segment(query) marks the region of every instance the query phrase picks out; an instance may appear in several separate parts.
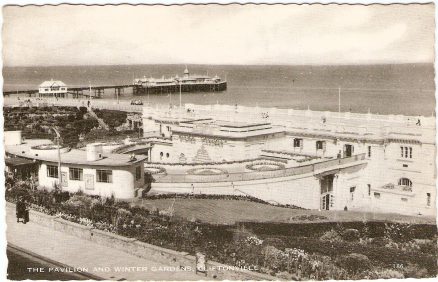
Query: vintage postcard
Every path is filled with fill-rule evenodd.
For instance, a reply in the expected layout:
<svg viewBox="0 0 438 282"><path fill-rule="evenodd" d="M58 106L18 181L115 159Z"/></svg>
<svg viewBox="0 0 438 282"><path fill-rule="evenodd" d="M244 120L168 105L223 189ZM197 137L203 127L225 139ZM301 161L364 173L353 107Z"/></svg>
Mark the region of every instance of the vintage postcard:
<svg viewBox="0 0 438 282"><path fill-rule="evenodd" d="M3 61L3 137L7 272L4 279L23 280L195 281L200 280L336 280L426 278L437 277L435 68L435 7L433 3L376 4L203 4L167 5L3 5L2 57Z"/></svg>

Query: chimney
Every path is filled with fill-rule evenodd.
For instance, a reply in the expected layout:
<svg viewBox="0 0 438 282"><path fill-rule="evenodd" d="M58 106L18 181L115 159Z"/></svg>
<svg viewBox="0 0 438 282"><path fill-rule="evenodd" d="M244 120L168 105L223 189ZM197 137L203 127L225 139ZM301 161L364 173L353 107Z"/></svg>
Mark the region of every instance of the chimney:
<svg viewBox="0 0 438 282"><path fill-rule="evenodd" d="M103 158L103 151L102 144L100 143L91 143L93 144L88 144L86 147L87 157L87 161L95 161L99 160Z"/></svg>
<svg viewBox="0 0 438 282"><path fill-rule="evenodd" d="M12 145L18 145L22 144L22 132L20 131L5 131L4 134L4 144L5 146Z"/></svg>

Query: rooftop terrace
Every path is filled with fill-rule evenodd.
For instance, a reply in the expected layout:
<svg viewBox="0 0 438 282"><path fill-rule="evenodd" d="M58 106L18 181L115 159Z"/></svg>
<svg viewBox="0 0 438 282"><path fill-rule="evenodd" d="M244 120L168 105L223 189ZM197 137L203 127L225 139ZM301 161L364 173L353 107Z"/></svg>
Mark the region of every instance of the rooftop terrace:
<svg viewBox="0 0 438 282"><path fill-rule="evenodd" d="M98 160L92 161L87 161L87 152L83 150L73 149L61 152L61 160L63 164L82 165L95 166L116 167L131 166L143 162L147 157L137 156L131 160L131 156L126 154L104 154L103 158ZM5 146L5 151L10 154L20 157L42 161L58 163L58 149L48 150L36 150L31 148L33 147L48 144L52 144L51 140L41 139L30 139L19 145L13 145Z"/></svg>

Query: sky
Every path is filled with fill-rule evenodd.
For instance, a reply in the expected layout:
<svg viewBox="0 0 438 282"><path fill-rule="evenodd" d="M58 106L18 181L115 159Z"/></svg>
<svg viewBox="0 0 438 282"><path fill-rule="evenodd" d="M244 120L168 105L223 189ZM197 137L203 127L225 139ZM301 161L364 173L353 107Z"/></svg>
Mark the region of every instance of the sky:
<svg viewBox="0 0 438 282"><path fill-rule="evenodd" d="M434 59L434 4L422 5L417 4L403 5L314 5L195 5L173 6L76 6L72 5L15 7L6 5L3 9L3 62L5 66L93 65L132 64L277 64L287 65L421 63L432 63Z"/></svg>

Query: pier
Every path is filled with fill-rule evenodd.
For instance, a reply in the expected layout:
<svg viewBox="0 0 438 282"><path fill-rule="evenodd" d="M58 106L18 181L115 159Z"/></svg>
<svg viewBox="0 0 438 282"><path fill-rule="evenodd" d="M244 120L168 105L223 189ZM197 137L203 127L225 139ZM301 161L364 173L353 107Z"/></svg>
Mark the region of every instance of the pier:
<svg viewBox="0 0 438 282"><path fill-rule="evenodd" d="M125 89L135 87L131 84L123 84L121 85L112 85L94 86L90 86L68 87L67 94L70 94L72 98L81 98L85 97L98 98L102 98L106 89L110 93L114 93L114 96L118 97L125 93ZM29 90L5 91L3 91L3 96L10 96L15 95L26 94L30 97L38 97L39 91L38 89L31 89Z"/></svg>

